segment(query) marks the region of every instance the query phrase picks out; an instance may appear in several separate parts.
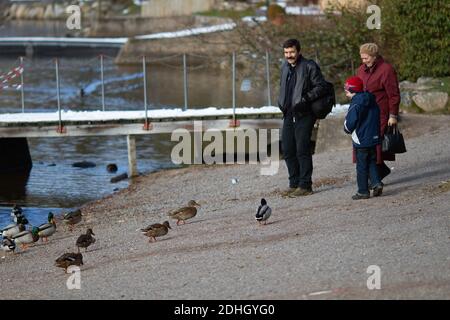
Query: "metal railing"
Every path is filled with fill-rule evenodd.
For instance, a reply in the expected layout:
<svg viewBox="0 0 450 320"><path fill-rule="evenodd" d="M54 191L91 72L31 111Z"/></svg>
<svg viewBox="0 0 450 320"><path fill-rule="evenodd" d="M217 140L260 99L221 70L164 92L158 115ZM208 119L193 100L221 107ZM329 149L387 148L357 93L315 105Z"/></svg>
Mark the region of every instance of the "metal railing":
<svg viewBox="0 0 450 320"><path fill-rule="evenodd" d="M142 56L143 90L143 107L145 114L145 122L144 129L148 129L148 120L147 69L149 64L162 62L168 59L182 58L181 67L183 71L183 92L184 102L183 111L189 110L189 100L188 69L194 70L205 66L202 65L193 67L188 67L187 57L189 56L204 59L212 57L193 54L188 54L184 53L161 58L156 58L149 60L144 56ZM233 111L232 120L236 124L236 110L237 98L236 89L237 73L236 62L237 56L242 53L233 52L231 56L231 91L232 101L231 106ZM104 59L106 55L101 54L97 57L92 59L99 59L99 68L101 83L101 110L106 112L107 108L105 101L105 76ZM265 56L262 56L265 64L265 71L267 98L267 105L272 106L271 92L271 77L270 68L271 64L269 52L265 51ZM59 59L54 59L54 64L56 80L56 90L58 114L60 128L62 131L61 105L60 78L60 68ZM24 68L24 58L20 56L20 65L22 69L20 76L22 113L24 113L26 108L25 104L24 75L26 71ZM352 75L354 72L354 61L351 59L346 59L320 67L327 68L351 62ZM319 54L317 51L315 58L317 63L319 63ZM169 67L174 68L174 64L164 64ZM115 57L109 57L113 59Z"/></svg>
<svg viewBox="0 0 450 320"><path fill-rule="evenodd" d="M183 91L184 103L183 110L185 111L189 109L189 97L188 74L188 69L196 70L204 65L202 65L189 68L187 60L188 54L184 53L181 55L174 55L167 57L148 60L146 56L142 56L143 90L143 105L145 113L145 119L148 120L148 98L147 91L148 87L147 80L147 69L149 64L161 62L168 59L174 60L175 58L182 57L183 81ZM236 60L239 53L233 52L231 56L231 90L232 102L231 106L233 110L233 120L236 121L236 112L237 96L236 89L237 75ZM105 73L104 60L106 56L101 54L97 57L99 60L99 67L101 87L101 110L106 112L107 108L105 100ZM57 106L60 122L62 121L61 116L61 93L60 86L61 74L60 76L61 68L59 59L54 59L54 65L56 84L56 90ZM265 70L267 89L267 105L271 105L272 101L271 96L270 61L270 57L268 51L263 57L265 64ZM26 107L25 103L24 74L27 71L25 67L20 75L21 89L21 97L22 113L25 113ZM211 57L189 54L195 58L209 58ZM24 67L24 57L20 57L20 67ZM169 67L174 67L173 65L165 64ZM81 94L84 95L84 91L82 87Z"/></svg>

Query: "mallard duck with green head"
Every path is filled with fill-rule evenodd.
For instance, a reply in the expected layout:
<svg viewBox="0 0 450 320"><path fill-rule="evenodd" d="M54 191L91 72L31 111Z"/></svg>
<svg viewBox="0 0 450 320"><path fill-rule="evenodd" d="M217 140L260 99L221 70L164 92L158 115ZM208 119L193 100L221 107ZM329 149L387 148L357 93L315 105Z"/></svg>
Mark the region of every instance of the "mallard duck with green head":
<svg viewBox="0 0 450 320"><path fill-rule="evenodd" d="M73 226L78 223L81 222L82 218L81 210L79 209L77 209L77 210L66 213L63 217L63 221L68 225L69 225L69 230L72 231L73 231Z"/></svg>
<svg viewBox="0 0 450 320"><path fill-rule="evenodd" d="M23 213L19 213L15 215L13 219L14 222L19 224L20 223L23 221L27 221L27 220L24 214Z"/></svg>
<svg viewBox="0 0 450 320"><path fill-rule="evenodd" d="M187 207L183 207L179 209L174 210L168 213L168 216L174 219L177 219L177 223L175 224L179 225L182 220L182 224L185 224L185 221L192 218L196 216L197 212L197 207L200 207L200 204L193 200L189 200Z"/></svg>
<svg viewBox="0 0 450 320"><path fill-rule="evenodd" d="M150 225L145 228L141 229L141 232L147 236L148 238L149 236L149 242L154 242L156 241L156 237L164 236L168 233L168 229L171 229L170 225L168 221L164 221L162 224L158 223Z"/></svg>
<svg viewBox="0 0 450 320"><path fill-rule="evenodd" d="M4 238L9 237L7 238L11 238L15 235L26 230L26 228L24 224L11 224L7 226L2 230L2 235Z"/></svg>
<svg viewBox="0 0 450 320"><path fill-rule="evenodd" d="M56 223L53 212L49 212L48 217L48 223L43 224L38 227L39 230L38 234L40 238L41 238L43 242L48 242L48 237L52 235L56 232Z"/></svg>
<svg viewBox="0 0 450 320"><path fill-rule="evenodd" d="M25 225L29 224L29 222L26 218L25 216L21 216L14 218L15 223L17 224L21 224Z"/></svg>
<svg viewBox="0 0 450 320"><path fill-rule="evenodd" d="M39 240L39 231L38 227L34 227L30 230L27 230L19 233L10 238L15 242L16 245L20 245L22 250L28 249L28 245L33 243Z"/></svg>
<svg viewBox="0 0 450 320"><path fill-rule="evenodd" d="M83 257L81 253L65 253L59 257L55 260L55 266L62 268L64 268L65 272L66 273L67 273L67 269L69 266L74 265L78 266L83 265Z"/></svg>
<svg viewBox="0 0 450 320"><path fill-rule="evenodd" d="M23 213L23 211L21 207L16 204L14 204L12 209L11 212L11 217L14 217L18 215L22 215Z"/></svg>
<svg viewBox="0 0 450 320"><path fill-rule="evenodd" d="M262 222L265 226L266 225L269 218L271 216L272 210L267 204L267 201L263 198L262 197L260 206L258 208L255 218L261 226Z"/></svg>
<svg viewBox="0 0 450 320"><path fill-rule="evenodd" d="M86 234L84 234L80 235L76 242L76 245L78 249L78 254L80 251L80 247L83 248L85 248L85 252L87 252L87 248L92 244L95 243L96 239L91 235L96 235L92 232L94 231L90 228L88 228Z"/></svg>

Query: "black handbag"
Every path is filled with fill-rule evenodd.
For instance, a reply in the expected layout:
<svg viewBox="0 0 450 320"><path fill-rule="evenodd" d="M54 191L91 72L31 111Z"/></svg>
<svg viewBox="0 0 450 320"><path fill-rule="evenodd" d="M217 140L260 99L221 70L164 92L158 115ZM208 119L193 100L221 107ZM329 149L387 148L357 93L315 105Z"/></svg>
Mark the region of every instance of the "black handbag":
<svg viewBox="0 0 450 320"><path fill-rule="evenodd" d="M404 139L402 134L400 132L396 125L392 126L388 126L384 135L382 143L382 152L386 152L398 154L399 153L404 153L407 151L405 145Z"/></svg>

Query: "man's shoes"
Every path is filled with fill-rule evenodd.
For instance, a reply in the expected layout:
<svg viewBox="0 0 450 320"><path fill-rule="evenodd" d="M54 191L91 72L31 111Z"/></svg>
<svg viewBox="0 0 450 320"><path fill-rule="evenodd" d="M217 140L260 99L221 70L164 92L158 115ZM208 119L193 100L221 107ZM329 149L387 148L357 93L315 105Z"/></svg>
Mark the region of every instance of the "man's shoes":
<svg viewBox="0 0 450 320"><path fill-rule="evenodd" d="M283 197L287 197L298 188L293 187L289 187L289 188L281 192L281 196Z"/></svg>
<svg viewBox="0 0 450 320"><path fill-rule="evenodd" d="M313 192L311 188L305 189L306 188L297 187L293 192L289 194L289 197L292 198L296 197L309 195L313 194Z"/></svg>
<svg viewBox="0 0 450 320"><path fill-rule="evenodd" d="M383 184L381 183L377 185L373 188L373 196L376 197L381 196L382 194L383 188Z"/></svg>
<svg viewBox="0 0 450 320"><path fill-rule="evenodd" d="M370 198L370 194L364 194L356 193L356 194L352 196L352 198L353 200L368 199Z"/></svg>

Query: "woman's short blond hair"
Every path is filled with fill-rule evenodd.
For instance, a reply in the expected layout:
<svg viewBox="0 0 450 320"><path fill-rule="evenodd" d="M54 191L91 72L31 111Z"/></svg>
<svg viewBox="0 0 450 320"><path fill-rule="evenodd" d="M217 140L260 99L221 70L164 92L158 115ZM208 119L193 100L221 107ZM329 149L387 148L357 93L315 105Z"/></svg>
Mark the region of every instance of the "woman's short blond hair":
<svg viewBox="0 0 450 320"><path fill-rule="evenodd" d="M360 54L367 54L373 57L375 57L379 55L379 49L377 44L373 43L366 43L360 46Z"/></svg>

